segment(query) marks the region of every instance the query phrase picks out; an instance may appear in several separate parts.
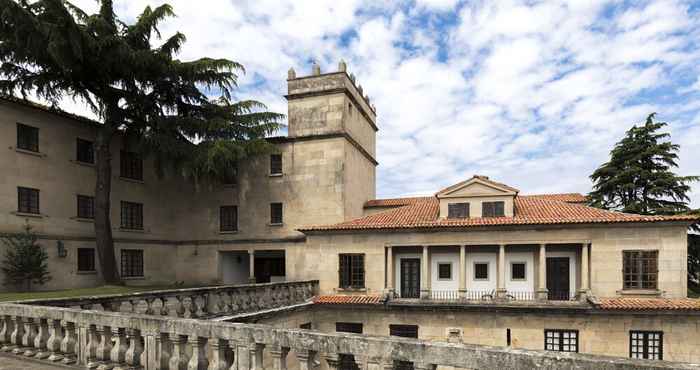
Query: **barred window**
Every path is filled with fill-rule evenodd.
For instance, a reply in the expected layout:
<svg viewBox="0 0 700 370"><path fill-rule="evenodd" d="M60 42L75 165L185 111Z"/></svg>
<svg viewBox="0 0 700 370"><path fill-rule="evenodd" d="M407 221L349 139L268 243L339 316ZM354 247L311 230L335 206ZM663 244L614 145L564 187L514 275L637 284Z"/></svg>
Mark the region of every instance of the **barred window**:
<svg viewBox="0 0 700 370"><path fill-rule="evenodd" d="M139 230L143 230L143 206L141 203L137 203L122 201L121 204L121 228L126 229Z"/></svg>
<svg viewBox="0 0 700 370"><path fill-rule="evenodd" d="M657 289L658 267L658 251L654 250L648 251L634 250L636 251L623 251L623 289Z"/></svg>
<svg viewBox="0 0 700 370"><path fill-rule="evenodd" d="M336 332L340 332L353 333L362 334L363 332L363 324L361 323L338 322L337 322L336 323Z"/></svg>
<svg viewBox="0 0 700 370"><path fill-rule="evenodd" d="M220 231L238 231L238 219L237 206L220 206Z"/></svg>
<svg viewBox="0 0 700 370"><path fill-rule="evenodd" d="M278 225L283 224L283 204L281 203L271 203L270 206L270 223L274 225Z"/></svg>
<svg viewBox="0 0 700 370"><path fill-rule="evenodd" d="M663 331L630 331L630 357L636 359L642 359L663 360Z"/></svg>
<svg viewBox="0 0 700 370"><path fill-rule="evenodd" d="M141 157L138 153L126 151L121 150L120 155L120 176L124 178L132 179L137 180L143 180L143 162Z"/></svg>
<svg viewBox="0 0 700 370"><path fill-rule="evenodd" d="M339 269L339 282L340 288L365 288L365 283L364 254L340 254L339 257L340 264Z"/></svg>
<svg viewBox="0 0 700 370"><path fill-rule="evenodd" d="M30 126L19 123L17 123L17 148L34 152L39 152L39 129L35 127Z"/></svg>
<svg viewBox="0 0 700 370"><path fill-rule="evenodd" d="M511 280L526 280L526 264L522 262L515 262L511 263Z"/></svg>
<svg viewBox="0 0 700 370"><path fill-rule="evenodd" d="M125 249L121 251L121 277L144 277L144 271L143 250Z"/></svg>
<svg viewBox="0 0 700 370"><path fill-rule="evenodd" d="M280 154L274 154L270 155L270 174L273 175L278 175L282 174L282 155Z"/></svg>
<svg viewBox="0 0 700 370"><path fill-rule="evenodd" d="M546 329L545 330L545 349L550 351L571 352L578 352L578 336L579 334L577 330Z"/></svg>
<svg viewBox="0 0 700 370"><path fill-rule="evenodd" d="M474 266L474 279L477 280L488 280L489 278L489 264L487 263L475 263Z"/></svg>
<svg viewBox="0 0 700 370"><path fill-rule="evenodd" d="M30 188L22 187L18 187L18 213L40 214L39 190Z"/></svg>
<svg viewBox="0 0 700 370"><path fill-rule="evenodd" d="M469 218L469 203L448 203L448 218Z"/></svg>
<svg viewBox="0 0 700 370"><path fill-rule="evenodd" d="M439 263L438 266L438 279L443 280L451 280L452 278L452 264L450 263Z"/></svg>
<svg viewBox="0 0 700 370"><path fill-rule="evenodd" d="M390 324L389 327L390 336L394 336L412 338L418 338L418 325L402 325Z"/></svg>
<svg viewBox="0 0 700 370"><path fill-rule="evenodd" d="M504 201L497 201L495 202L482 202L482 217L504 217Z"/></svg>
<svg viewBox="0 0 700 370"><path fill-rule="evenodd" d="M80 162L93 164L95 159L94 150L94 145L92 141L85 140L77 137L76 150L76 161Z"/></svg>
<svg viewBox="0 0 700 370"><path fill-rule="evenodd" d="M90 196L82 195L77 195L77 217L87 219L94 219L94 197Z"/></svg>
<svg viewBox="0 0 700 370"><path fill-rule="evenodd" d="M95 252L94 248L77 248L77 256L78 272L91 272L95 271Z"/></svg>

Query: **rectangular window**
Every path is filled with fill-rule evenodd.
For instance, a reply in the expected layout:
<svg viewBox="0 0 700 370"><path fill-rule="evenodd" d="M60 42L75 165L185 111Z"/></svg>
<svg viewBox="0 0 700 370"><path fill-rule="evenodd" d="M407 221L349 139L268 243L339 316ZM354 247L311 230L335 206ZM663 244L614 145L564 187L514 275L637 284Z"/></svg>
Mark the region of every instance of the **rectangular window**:
<svg viewBox="0 0 700 370"><path fill-rule="evenodd" d="M523 262L515 262L511 263L511 280L526 280L526 264Z"/></svg>
<svg viewBox="0 0 700 370"><path fill-rule="evenodd" d="M281 175L282 173L282 155L280 154L274 154L270 155L270 174L273 175Z"/></svg>
<svg viewBox="0 0 700 370"><path fill-rule="evenodd" d="M312 323L310 322L306 322L308 323L304 323L299 326L300 329L311 330L312 328Z"/></svg>
<svg viewBox="0 0 700 370"><path fill-rule="evenodd" d="M484 263L478 262L474 264L474 280L488 280L489 278L489 263Z"/></svg>
<svg viewBox="0 0 700 370"><path fill-rule="evenodd" d="M238 221L237 206L220 206L220 231L238 231Z"/></svg>
<svg viewBox="0 0 700 370"><path fill-rule="evenodd" d="M121 228L126 229L139 230L143 230L143 206L141 203L137 203L122 201L121 204Z"/></svg>
<svg viewBox="0 0 700 370"><path fill-rule="evenodd" d="M92 141L85 140L77 137L76 150L76 160L79 162L93 164L95 159L94 152L94 145Z"/></svg>
<svg viewBox="0 0 700 370"><path fill-rule="evenodd" d="M35 189L22 187L18 187L18 212L21 213L36 214L40 214L39 201L39 190Z"/></svg>
<svg viewBox="0 0 700 370"><path fill-rule="evenodd" d="M279 225L283 224L283 204L281 203L271 203L270 206L270 223L273 225Z"/></svg>
<svg viewBox="0 0 700 370"><path fill-rule="evenodd" d="M39 152L39 129L35 127L30 126L19 123L17 123L17 148L34 152Z"/></svg>
<svg viewBox="0 0 700 370"><path fill-rule="evenodd" d="M138 153L121 150L120 155L120 176L123 178L138 180L140 181L143 180L143 163L142 159Z"/></svg>
<svg viewBox="0 0 700 370"><path fill-rule="evenodd" d="M452 264L450 263L438 263L438 279L443 280L451 280L452 278Z"/></svg>
<svg viewBox="0 0 700 370"><path fill-rule="evenodd" d="M77 248L77 254L78 272L91 272L95 271L95 248Z"/></svg>
<svg viewBox="0 0 700 370"><path fill-rule="evenodd" d="M398 325L390 324L389 326L390 336L394 336L410 338L418 338L418 325Z"/></svg>
<svg viewBox="0 0 700 370"><path fill-rule="evenodd" d="M577 330L546 329L545 330L545 349L550 351L569 352L578 352L578 336L579 334Z"/></svg>
<svg viewBox="0 0 700 370"><path fill-rule="evenodd" d="M90 196L82 195L77 195L77 217L87 219L94 219L94 197Z"/></svg>
<svg viewBox="0 0 700 370"><path fill-rule="evenodd" d="M482 217L504 217L504 201L497 201L495 202L482 202Z"/></svg>
<svg viewBox="0 0 700 370"><path fill-rule="evenodd" d="M143 250L125 249L121 251L121 277L144 277L144 271Z"/></svg>
<svg viewBox="0 0 700 370"><path fill-rule="evenodd" d="M353 333L362 334L363 332L363 324L361 323L338 322L337 322L336 323L336 332L340 332Z"/></svg>
<svg viewBox="0 0 700 370"><path fill-rule="evenodd" d="M636 359L640 359L663 360L663 332L659 331L630 331L630 357Z"/></svg>
<svg viewBox="0 0 700 370"><path fill-rule="evenodd" d="M654 250L648 251L637 250L633 251L623 251L623 289L657 289L658 265L658 251Z"/></svg>
<svg viewBox="0 0 700 370"><path fill-rule="evenodd" d="M469 218L469 203L449 203L448 206L448 218Z"/></svg>
<svg viewBox="0 0 700 370"><path fill-rule="evenodd" d="M339 269L339 282L340 288L364 288L365 286L364 254L339 254L339 260L340 264Z"/></svg>

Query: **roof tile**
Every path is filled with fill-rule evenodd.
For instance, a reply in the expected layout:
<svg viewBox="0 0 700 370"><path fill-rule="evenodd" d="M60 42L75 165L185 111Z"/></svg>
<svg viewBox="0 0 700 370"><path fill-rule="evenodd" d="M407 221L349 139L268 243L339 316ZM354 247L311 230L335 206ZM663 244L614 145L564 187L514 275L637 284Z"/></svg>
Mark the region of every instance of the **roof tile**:
<svg viewBox="0 0 700 370"><path fill-rule="evenodd" d="M378 295L322 295L315 298L314 301L315 304L328 305L340 305L344 304L365 305L379 305L383 303L382 297Z"/></svg>
<svg viewBox="0 0 700 370"><path fill-rule="evenodd" d="M599 298L597 304L598 308L605 310L632 310L637 311L660 310L687 310L700 311L700 299L684 298L671 299L669 298L642 298L620 297L614 298Z"/></svg>

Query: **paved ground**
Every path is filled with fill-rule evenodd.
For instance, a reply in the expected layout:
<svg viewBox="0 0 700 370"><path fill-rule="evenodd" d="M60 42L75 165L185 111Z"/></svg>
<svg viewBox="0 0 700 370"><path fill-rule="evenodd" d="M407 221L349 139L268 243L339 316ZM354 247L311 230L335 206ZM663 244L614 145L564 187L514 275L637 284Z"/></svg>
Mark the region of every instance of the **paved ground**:
<svg viewBox="0 0 700 370"><path fill-rule="evenodd" d="M24 360L18 359L14 357L10 357L4 354L0 354L0 370L59 370L57 369L66 370L68 367L56 366L49 364L28 360Z"/></svg>

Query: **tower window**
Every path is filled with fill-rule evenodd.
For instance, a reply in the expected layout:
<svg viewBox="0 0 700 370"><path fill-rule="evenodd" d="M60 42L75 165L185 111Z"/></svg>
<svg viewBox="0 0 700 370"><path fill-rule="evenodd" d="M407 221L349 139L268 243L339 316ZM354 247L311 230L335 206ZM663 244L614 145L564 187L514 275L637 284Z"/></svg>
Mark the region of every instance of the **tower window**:
<svg viewBox="0 0 700 370"><path fill-rule="evenodd" d="M270 155L270 175L280 175L283 173L282 166L282 155L280 154L274 154Z"/></svg>

